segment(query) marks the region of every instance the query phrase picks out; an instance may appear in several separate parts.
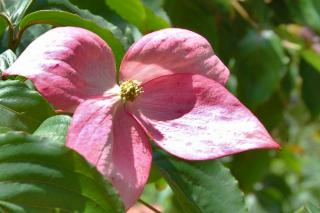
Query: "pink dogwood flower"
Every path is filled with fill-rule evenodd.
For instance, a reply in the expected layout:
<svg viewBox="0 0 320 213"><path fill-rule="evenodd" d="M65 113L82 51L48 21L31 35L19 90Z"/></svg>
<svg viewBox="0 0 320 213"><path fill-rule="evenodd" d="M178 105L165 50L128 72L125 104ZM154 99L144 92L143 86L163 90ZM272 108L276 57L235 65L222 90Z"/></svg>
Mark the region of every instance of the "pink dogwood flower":
<svg viewBox="0 0 320 213"><path fill-rule="evenodd" d="M50 30L32 42L11 67L5 71L5 75L21 75L31 79L41 94L59 110L74 113L71 125L68 132L66 145L81 154L115 185L127 208L133 205L141 194L148 178L152 157L152 152L149 139L153 140L158 146L174 156L188 160L205 160L214 159L253 149L271 149L279 147L256 117L235 97L224 87L229 75L229 70L214 53L207 40L194 32L182 29L166 29L151 33L143 37L129 48L120 66L120 86L116 82L116 71L113 53L107 44L95 34L84 29L72 27L63 27Z"/></svg>

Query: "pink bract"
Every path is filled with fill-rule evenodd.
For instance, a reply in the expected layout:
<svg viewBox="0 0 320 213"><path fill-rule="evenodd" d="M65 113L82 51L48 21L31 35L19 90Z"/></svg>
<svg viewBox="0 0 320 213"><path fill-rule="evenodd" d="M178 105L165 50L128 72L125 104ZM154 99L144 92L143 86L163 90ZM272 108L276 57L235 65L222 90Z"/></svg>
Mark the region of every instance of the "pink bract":
<svg viewBox="0 0 320 213"><path fill-rule="evenodd" d="M259 120L224 87L229 75L229 70L214 53L208 41L196 33L182 29L166 29L148 34L129 48L120 67L120 81L137 80L143 90L132 102L120 100L120 86L116 84L116 74L114 58L111 49L100 37L84 29L71 27L52 29L33 42L10 68L5 71L5 75L22 75L32 80L39 91L45 97L59 110L75 113L67 137L67 146L79 152L115 185L127 208L133 205L140 195L147 181L151 165L152 155L149 137L160 147L173 155L188 160L203 160L214 159L253 149L265 149L279 148Z"/></svg>

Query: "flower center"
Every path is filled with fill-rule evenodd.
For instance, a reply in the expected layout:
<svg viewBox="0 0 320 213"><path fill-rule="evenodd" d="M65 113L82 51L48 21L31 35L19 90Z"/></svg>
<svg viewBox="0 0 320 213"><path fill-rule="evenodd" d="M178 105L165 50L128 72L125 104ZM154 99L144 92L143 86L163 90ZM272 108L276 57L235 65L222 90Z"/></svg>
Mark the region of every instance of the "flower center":
<svg viewBox="0 0 320 213"><path fill-rule="evenodd" d="M132 102L139 94L143 92L141 85L140 87L140 82L135 80L130 80L123 82L120 86L120 96L123 101L130 101Z"/></svg>

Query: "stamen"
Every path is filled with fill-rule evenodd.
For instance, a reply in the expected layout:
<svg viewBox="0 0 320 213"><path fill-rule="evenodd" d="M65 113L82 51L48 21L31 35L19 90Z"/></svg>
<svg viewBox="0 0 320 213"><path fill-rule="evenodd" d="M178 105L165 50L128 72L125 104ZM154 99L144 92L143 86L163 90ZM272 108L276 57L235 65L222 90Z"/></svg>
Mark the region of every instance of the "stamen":
<svg viewBox="0 0 320 213"><path fill-rule="evenodd" d="M135 80L130 80L123 82L120 86L120 96L123 101L130 101L132 102L139 94L143 92L141 85L140 87L140 82Z"/></svg>

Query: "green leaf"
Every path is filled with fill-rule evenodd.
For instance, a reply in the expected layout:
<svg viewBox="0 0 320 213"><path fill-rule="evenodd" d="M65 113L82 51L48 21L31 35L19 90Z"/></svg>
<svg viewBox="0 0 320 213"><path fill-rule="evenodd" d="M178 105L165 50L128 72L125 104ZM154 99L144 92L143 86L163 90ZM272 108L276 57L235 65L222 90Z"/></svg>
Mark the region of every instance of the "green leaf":
<svg viewBox="0 0 320 213"><path fill-rule="evenodd" d="M261 1L250 0L242 2L244 10L245 10L249 11L250 15L250 18L257 22L257 20L260 25L267 25L271 22L272 14L273 16L273 11L271 10L269 5L264 1Z"/></svg>
<svg viewBox="0 0 320 213"><path fill-rule="evenodd" d="M0 207L1 213L2 213L3 210L4 213L7 212L22 213L27 213L23 208L19 206L8 202L2 201L0 199Z"/></svg>
<svg viewBox="0 0 320 213"><path fill-rule="evenodd" d="M278 126L284 118L284 114L283 113L285 106L283 102L285 101L283 101L278 93L274 93L266 102L261 105L255 110L255 114L258 116L260 120L269 131L270 131ZM288 82L288 79L284 79L284 81L287 80Z"/></svg>
<svg viewBox="0 0 320 213"><path fill-rule="evenodd" d="M35 136L30 136L20 133L11 133L0 136L0 209L19 209L23 212L35 212L39 213L54 212L89 212L100 213L113 212L124 212L122 204L117 194L111 184L104 180L94 167L91 166L84 158L74 151L63 146L48 142Z"/></svg>
<svg viewBox="0 0 320 213"><path fill-rule="evenodd" d="M238 93L241 99L250 107L255 108L267 100L279 86L280 82L286 71L286 65L288 60L283 50L280 38L272 31L269 30L260 32L250 31L240 43L240 54L235 64L235 68L238 79Z"/></svg>
<svg viewBox="0 0 320 213"><path fill-rule="evenodd" d="M54 113L53 109L45 99L37 92L28 88L25 84L19 81L15 80L8 80L4 81L0 81L0 127L8 129L21 131L32 132L47 118L53 115Z"/></svg>
<svg viewBox="0 0 320 213"><path fill-rule="evenodd" d="M124 49L121 43L112 33L108 28L104 28L89 20L84 19L77 15L68 12L56 10L45 10L41 11L37 11L29 14L23 18L19 25L19 30L23 31L31 25L42 23L43 24L50 24L56 26L75 26L84 28L93 32L98 35L107 42L112 49L118 63L119 64L121 60L124 53Z"/></svg>
<svg viewBox="0 0 320 213"><path fill-rule="evenodd" d="M146 14L147 14L145 22L146 24L146 31L148 32L161 29L170 27L170 24L165 20L155 14L151 8L145 7Z"/></svg>
<svg viewBox="0 0 320 213"><path fill-rule="evenodd" d="M10 132L8 131L12 131L13 130L7 127L1 126L0 127L0 134Z"/></svg>
<svg viewBox="0 0 320 213"><path fill-rule="evenodd" d="M167 21L160 16L159 17L155 10L154 12L155 7L149 7L151 6L155 6L150 4L145 4L148 6L145 6L141 0L124 0L120 1L116 0L105 0L107 5L112 9L116 11L122 18L133 24L139 28L141 32L147 32L164 28L169 27L170 25Z"/></svg>
<svg viewBox="0 0 320 213"><path fill-rule="evenodd" d="M0 13L0 36L2 36L8 26L9 22L8 24L7 16L3 14Z"/></svg>
<svg viewBox="0 0 320 213"><path fill-rule="evenodd" d="M154 156L154 162L158 167L160 172L165 178L172 189L180 205L186 213L212 213L217 212L221 213L238 212L245 212L247 211L245 206L243 194L238 187L237 182L231 174L230 171L217 161L189 162L166 156L158 151Z"/></svg>
<svg viewBox="0 0 320 213"><path fill-rule="evenodd" d="M41 10L60 10L72 13L78 15L84 19L89 20L100 26L100 27L109 29L113 34L126 48L128 47L127 38L122 31L127 27L126 23L115 13L110 10L105 4L104 0L94 0L90 1L74 0L34 0L34 2L30 8L27 13L35 12ZM90 7L87 6L90 5Z"/></svg>
<svg viewBox="0 0 320 213"><path fill-rule="evenodd" d="M26 11L32 2L32 0L0 0L0 12L6 14L10 20L13 25L15 25L20 22Z"/></svg>
<svg viewBox="0 0 320 213"><path fill-rule="evenodd" d="M106 5L105 0L94 0L90 1L76 0L69 0L71 3L79 8L77 11L73 9L73 12L75 12L81 16L81 14L79 14L80 9L82 9L90 11L90 13L101 16L102 17L118 27L122 28L128 24L127 22L120 17L117 13L112 10ZM69 2L65 0L59 2L66 2L64 3L67 7L68 4L65 3Z"/></svg>
<svg viewBox="0 0 320 213"><path fill-rule="evenodd" d="M66 137L68 129L69 126L71 121L71 117L66 115L58 115L49 118L42 123L39 127L33 134L34 135L40 136L49 139L54 142L60 144L64 145L66 141Z"/></svg>
<svg viewBox="0 0 320 213"><path fill-rule="evenodd" d="M234 160L231 163L229 167L231 169L232 173L236 178L239 181L241 189L245 192L249 192L253 190L254 184L255 184L262 180L265 175L268 174L270 166L270 154L264 150L257 151L247 152L242 153L234 156Z"/></svg>
<svg viewBox="0 0 320 213"><path fill-rule="evenodd" d="M285 0L287 7L285 7L289 10L292 17L295 21L304 25L305 24L312 28L318 32L320 32L320 2L317 0L301 0L293 2L289 0Z"/></svg>
<svg viewBox="0 0 320 213"><path fill-rule="evenodd" d="M314 117L318 116L320 113L320 98L319 94L320 88L320 72L315 69L310 65L304 61L302 61L300 67L300 71L303 82L302 83L302 96L305 103L307 107L311 113Z"/></svg>
<svg viewBox="0 0 320 213"><path fill-rule="evenodd" d="M172 0L166 1L164 7L169 16L173 26L189 29L202 35L208 39L212 45L213 43L216 50L218 45L217 40L217 29L215 25L216 20L211 11L205 6L201 4L197 1L181 0Z"/></svg>
<svg viewBox="0 0 320 213"><path fill-rule="evenodd" d="M320 54L319 54L312 49L307 49L302 51L302 57L317 70L320 72Z"/></svg>
<svg viewBox="0 0 320 213"><path fill-rule="evenodd" d="M16 55L15 54L12 50L9 49L4 52L0 54L0 74L6 69L11 66L16 59Z"/></svg>
<svg viewBox="0 0 320 213"><path fill-rule="evenodd" d="M37 25L33 25L27 28L23 33L22 39L21 37L18 44L18 45L15 52L18 57L26 48L29 44L41 35L51 29L52 29L52 25L38 24ZM20 32L20 36L22 35Z"/></svg>
<svg viewBox="0 0 320 213"><path fill-rule="evenodd" d="M5 46L5 49L9 48L11 49L15 49L15 45L14 41L15 37L15 33L16 27L21 20L22 18L33 1L34 0L0 0L0 35L1 37L8 27L8 33L7 37L2 38L2 43L4 43L4 40L8 45L9 46Z"/></svg>
<svg viewBox="0 0 320 213"><path fill-rule="evenodd" d="M164 11L163 6L163 1L161 0L156 0L152 1L146 0L142 0L143 3L145 7L146 15L146 20L147 30L150 31L157 30L170 27L170 20L166 12Z"/></svg>
<svg viewBox="0 0 320 213"><path fill-rule="evenodd" d="M131 24L126 21L113 10L106 5L105 0L94 0L90 1L76 0L69 0L72 4L72 5L66 0L45 0L48 2L56 2L60 9L75 13L82 17L103 25L109 28L113 33L122 43L126 50L134 41L133 34L134 33L130 32L132 28L138 29ZM65 5L65 8L62 8L60 5ZM55 10L57 7L55 5Z"/></svg>
<svg viewBox="0 0 320 213"><path fill-rule="evenodd" d="M307 203L296 211L294 212L297 213L320 213L320 208L317 206L311 203Z"/></svg>
<svg viewBox="0 0 320 213"><path fill-rule="evenodd" d="M200 0L204 2L209 6L213 8L213 7L217 9L218 11L229 12L233 9L232 8L233 0Z"/></svg>
<svg viewBox="0 0 320 213"><path fill-rule="evenodd" d="M114 10L122 17L126 20L135 25L141 30L144 31L145 29L145 25L146 13L143 5L141 1L142 0L120 0L122 1L116 0L105 0L106 4L112 9Z"/></svg>

